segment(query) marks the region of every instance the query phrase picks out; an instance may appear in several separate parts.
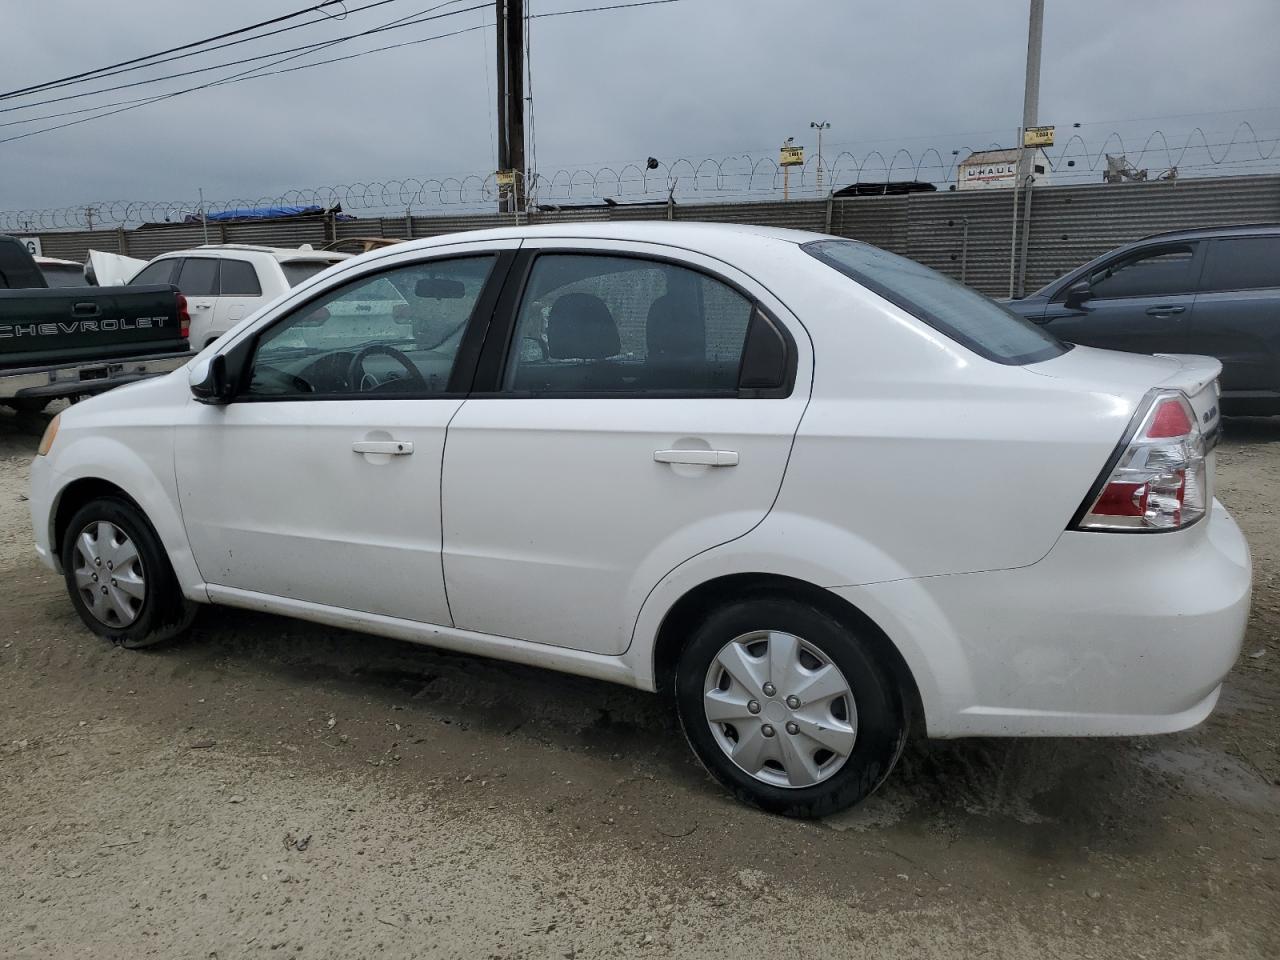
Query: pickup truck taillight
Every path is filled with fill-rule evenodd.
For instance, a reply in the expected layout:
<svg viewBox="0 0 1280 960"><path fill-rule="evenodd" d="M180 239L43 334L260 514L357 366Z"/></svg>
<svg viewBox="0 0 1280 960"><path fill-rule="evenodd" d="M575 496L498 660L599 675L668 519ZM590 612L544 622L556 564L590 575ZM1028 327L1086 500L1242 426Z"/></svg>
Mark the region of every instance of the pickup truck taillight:
<svg viewBox="0 0 1280 960"><path fill-rule="evenodd" d="M184 338L189 338L191 321L186 298L180 291L176 295L176 303L180 334Z"/></svg>
<svg viewBox="0 0 1280 960"><path fill-rule="evenodd" d="M1149 394L1100 479L1100 485L1076 525L1077 529L1119 532L1156 532L1184 528L1204 516L1207 509L1207 485L1206 444L1195 414L1186 396L1181 391L1157 390Z"/></svg>

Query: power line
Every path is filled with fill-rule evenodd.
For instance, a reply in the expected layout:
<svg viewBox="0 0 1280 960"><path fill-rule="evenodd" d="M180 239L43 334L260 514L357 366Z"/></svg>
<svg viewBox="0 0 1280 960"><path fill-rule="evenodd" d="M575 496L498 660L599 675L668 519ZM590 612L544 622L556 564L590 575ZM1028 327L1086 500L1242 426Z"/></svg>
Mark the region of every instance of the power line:
<svg viewBox="0 0 1280 960"><path fill-rule="evenodd" d="M480 9L484 5L478 5L433 16L424 16L461 0L446 0L415 14L403 17L380 26L323 41L319 41L240 59L155 77L14 106L0 108L0 113L13 112L145 85L245 64L296 52L321 49L341 41L365 36ZM375 6L393 0L380 0ZM414 16L422 19L410 20Z"/></svg>
<svg viewBox="0 0 1280 960"><path fill-rule="evenodd" d="M249 69L225 78L150 97L97 105L96 107L33 118L26 118L20 122L36 122L93 110L107 110L102 113L0 139L0 144L16 141L97 120L201 90L246 80L282 74L357 58L363 56L446 38L483 29L487 24L482 24L434 36L388 45L354 54L267 72L260 72L271 66L304 56L315 51L313 45L302 51L275 63ZM638 2L623 3L530 15L531 19L624 9L674 3L681 0L638 0ZM400 25L409 26L446 16L456 15L486 8L487 4L478 5ZM327 41L321 46L328 46L359 36L388 29L384 27ZM278 51L268 56L276 56L287 51Z"/></svg>
<svg viewBox="0 0 1280 960"><path fill-rule="evenodd" d="M309 13L321 11L323 7L335 5L343 0L323 0L323 2L302 9L217 35L177 46L139 57L11 91L0 93L0 99L6 99L23 94L63 85L86 78L95 77L103 72L142 63L155 58L201 46L286 21ZM311 21L297 26L304 26L320 21ZM379 0L379 4L393 0Z"/></svg>

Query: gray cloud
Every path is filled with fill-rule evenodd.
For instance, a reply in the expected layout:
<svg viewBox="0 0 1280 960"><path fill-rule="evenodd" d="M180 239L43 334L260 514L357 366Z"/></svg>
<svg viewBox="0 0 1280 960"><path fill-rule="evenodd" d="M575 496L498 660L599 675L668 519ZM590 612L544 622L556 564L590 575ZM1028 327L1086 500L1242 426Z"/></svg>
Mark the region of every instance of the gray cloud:
<svg viewBox="0 0 1280 960"><path fill-rule="evenodd" d="M1020 116L1027 5L1024 1L871 3L858 0L686 0L665 6L538 20L532 26L531 53L539 170L549 174L555 168L743 153L772 156L780 140L792 134L812 148L809 120L831 121L827 150L940 152L1011 141ZM320 68L205 91L0 147L0 209L53 206L109 199L192 198L200 186L214 198L272 196L293 188L370 179L488 172L492 167L492 31L482 31ZM1105 0L1048 0L1040 118L1064 128L1077 121L1095 153L1114 129L1134 152L1157 127L1179 146L1198 124L1218 143L1246 118L1266 137L1276 137L1280 5L1271 0L1232 0L1209 8L1200 0L1119 4ZM10 89L205 36L301 6L300 0L224 0L217 4L152 0L91 4L55 1L7 5L0 87ZM401 0L376 10L183 63L193 66L331 37L424 9L430 0ZM335 47L333 55L479 23L475 12ZM534 13L592 4L575 0L530 0ZM5 120L81 106L73 103L0 116ZM1222 172L1261 171L1261 165L1237 164ZM0 137L37 127L0 127ZM103 99L142 95L124 90ZM1257 107L1236 115L1212 112ZM1257 156L1239 147L1233 157Z"/></svg>

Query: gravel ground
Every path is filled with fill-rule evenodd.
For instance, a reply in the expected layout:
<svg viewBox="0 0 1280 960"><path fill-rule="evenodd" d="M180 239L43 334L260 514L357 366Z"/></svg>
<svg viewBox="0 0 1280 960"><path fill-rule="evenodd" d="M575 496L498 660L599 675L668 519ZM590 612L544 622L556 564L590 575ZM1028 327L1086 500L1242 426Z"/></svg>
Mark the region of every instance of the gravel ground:
<svg viewBox="0 0 1280 960"><path fill-rule="evenodd" d="M815 824L768 817L733 804L697 767L659 699L622 688L244 612L206 610L189 639L156 652L121 652L94 640L76 620L59 580L33 560L24 496L28 463L48 417L0 415L0 805L0 955L22 957L600 957L656 956L927 957L1268 958L1280 953L1280 420L1231 421L1220 456L1219 493L1247 531L1256 564L1255 604L1244 654L1229 679L1219 710L1196 731L1152 739L914 742L884 788L858 810Z"/></svg>

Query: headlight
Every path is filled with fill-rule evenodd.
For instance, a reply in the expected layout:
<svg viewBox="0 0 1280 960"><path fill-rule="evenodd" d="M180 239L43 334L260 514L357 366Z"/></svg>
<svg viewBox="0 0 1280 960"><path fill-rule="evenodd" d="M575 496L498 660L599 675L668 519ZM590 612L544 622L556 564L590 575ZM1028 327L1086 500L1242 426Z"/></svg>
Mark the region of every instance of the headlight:
<svg viewBox="0 0 1280 960"><path fill-rule="evenodd" d="M44 456L48 454L55 440L59 428L60 414L57 414L52 418L47 427L38 446L37 455Z"/></svg>

